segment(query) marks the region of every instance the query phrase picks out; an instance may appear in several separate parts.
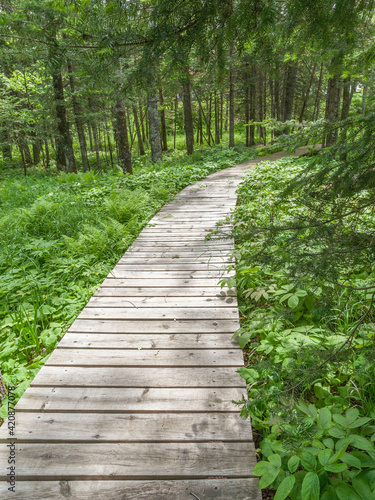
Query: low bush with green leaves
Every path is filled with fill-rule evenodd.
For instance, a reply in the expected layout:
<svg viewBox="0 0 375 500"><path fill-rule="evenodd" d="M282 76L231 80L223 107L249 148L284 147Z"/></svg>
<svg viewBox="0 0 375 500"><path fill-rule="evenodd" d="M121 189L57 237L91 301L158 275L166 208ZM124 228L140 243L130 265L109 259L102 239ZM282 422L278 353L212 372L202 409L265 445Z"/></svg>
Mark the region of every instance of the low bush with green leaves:
<svg viewBox="0 0 375 500"><path fill-rule="evenodd" d="M248 397L239 402L243 418L251 416L253 428L258 440L259 461L253 472L260 477L260 488L270 488L276 500L368 500L375 499L375 316L374 309L375 271L373 263L347 254L342 264L324 260L336 242L328 241L320 230L308 225L309 215L315 210L322 212L331 208L322 206L317 196L315 208L310 196L307 204L302 192L292 191L286 198L285 189L307 165L307 159L287 158L274 163L265 162L249 173L238 191L239 203L233 215L236 267L236 278L242 327L235 333L245 353L246 366L238 370L247 383ZM356 227L364 232L375 225L375 215L366 211L361 218L354 214ZM340 230L345 235L351 234L352 220L340 220ZM223 282L235 286L232 280Z"/></svg>
<svg viewBox="0 0 375 500"><path fill-rule="evenodd" d="M124 175L118 170L106 173L102 176L92 173L46 175L36 171L28 177L3 178L0 187L0 368L6 385L14 385L16 397L20 397L59 341L96 289L154 214L182 188L216 171L258 156L256 149L215 147L200 150L190 157L174 153L162 163L152 164L146 159L135 158L134 176ZM0 411L0 419L6 416L7 400L5 396Z"/></svg>

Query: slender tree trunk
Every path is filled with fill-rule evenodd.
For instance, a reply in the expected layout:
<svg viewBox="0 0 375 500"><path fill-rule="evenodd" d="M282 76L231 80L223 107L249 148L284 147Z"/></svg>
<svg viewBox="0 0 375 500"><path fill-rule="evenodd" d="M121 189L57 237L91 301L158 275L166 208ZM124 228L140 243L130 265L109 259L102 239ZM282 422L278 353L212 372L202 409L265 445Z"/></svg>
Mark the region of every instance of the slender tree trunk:
<svg viewBox="0 0 375 500"><path fill-rule="evenodd" d="M233 62L234 54L234 47L232 44L230 47L230 56L229 79L229 147L235 147L234 136L234 120L235 116L234 107L235 83L234 72L234 60Z"/></svg>
<svg viewBox="0 0 375 500"><path fill-rule="evenodd" d="M54 71L52 75L57 123L58 134L56 140L56 150L57 148L56 160L58 169L62 169L71 172L76 172L76 167L73 149L72 139L69 130L69 123L68 123L64 96L64 92L62 76L60 71Z"/></svg>
<svg viewBox="0 0 375 500"><path fill-rule="evenodd" d="M50 165L50 159L49 148L47 139L45 139L44 144L45 144L45 148L46 164L46 168L49 169Z"/></svg>
<svg viewBox="0 0 375 500"><path fill-rule="evenodd" d="M167 138L166 119L165 115L165 111L164 107L163 107L160 112L161 137L162 141L162 150L164 151L168 151ZM162 89L161 87L159 90L159 98L160 106L164 106L164 101Z"/></svg>
<svg viewBox="0 0 375 500"><path fill-rule="evenodd" d="M323 77L323 63L321 63L320 72L317 90L316 93L316 97L314 105L313 117L313 121L314 121L318 120L319 116L320 106L321 93L321 89Z"/></svg>
<svg viewBox="0 0 375 500"><path fill-rule="evenodd" d="M98 139L97 128L95 122L95 118L93 118L91 126L92 132L95 150L97 163L97 166L99 174L102 174L101 162L100 158L99 149ZM93 99L90 95L88 98L88 104L90 112L93 113L95 109Z"/></svg>
<svg viewBox="0 0 375 500"><path fill-rule="evenodd" d="M214 93L214 97L215 115L215 144L220 144L220 121L219 106L219 102L217 94L217 92L215 89Z"/></svg>
<svg viewBox="0 0 375 500"><path fill-rule="evenodd" d="M296 84L297 79L298 65L296 62L288 62L287 64L284 85L284 95L283 112L284 110L283 118L283 122L288 121L292 119L293 104L294 100Z"/></svg>
<svg viewBox="0 0 375 500"><path fill-rule="evenodd" d="M116 138L118 155L119 163L121 167L124 174L127 173L132 174L132 164L129 143L128 131L125 107L123 102L120 97L117 97L114 108L116 124Z"/></svg>
<svg viewBox="0 0 375 500"><path fill-rule="evenodd" d="M206 103L207 115L206 124L206 128L208 139L208 146L212 145L211 144L211 92L209 96L207 99Z"/></svg>
<svg viewBox="0 0 375 500"><path fill-rule="evenodd" d="M137 109L136 105L133 105L132 108L134 120L136 131L138 143L139 153L141 155L145 155L144 145L143 143L140 125L139 122Z"/></svg>
<svg viewBox="0 0 375 500"><path fill-rule="evenodd" d="M107 121L105 124L106 137L107 137L108 148L110 156L110 160L112 169L114 168L114 163L113 158L112 147L110 139L109 130L108 131Z"/></svg>
<svg viewBox="0 0 375 500"><path fill-rule="evenodd" d="M75 85L72 65L71 61L68 61L67 64L69 76L69 80L72 96L73 111L75 118L75 123L80 146L81 157L83 170L85 172L89 169L88 165L87 152L87 147L83 124L83 116L81 107L77 99L75 92Z"/></svg>
<svg viewBox="0 0 375 500"><path fill-rule="evenodd" d="M249 84L247 81L245 89L245 120L246 128L245 126L246 133L246 137L245 141L246 147L250 147L250 126L248 125L250 120L250 101L249 103L250 95L250 91Z"/></svg>
<svg viewBox="0 0 375 500"><path fill-rule="evenodd" d="M220 96L220 137L221 141L223 137L223 114L224 100L223 91L221 91Z"/></svg>
<svg viewBox="0 0 375 500"><path fill-rule="evenodd" d="M142 108L141 99L139 102L139 113L140 123L142 134L142 140L144 144L146 141L146 136L145 132L143 116L143 112Z"/></svg>
<svg viewBox="0 0 375 500"><path fill-rule="evenodd" d="M176 138L177 128L178 110L178 98L177 95L174 101L174 151L176 148Z"/></svg>
<svg viewBox="0 0 375 500"><path fill-rule="evenodd" d="M189 68L186 68L185 71L184 78L182 82L183 90L183 100L184 118L185 130L186 144L187 154L190 155L193 153L194 147L194 133L193 120L191 98L191 93L189 73Z"/></svg>
<svg viewBox="0 0 375 500"><path fill-rule="evenodd" d="M162 149L160 129L159 123L158 104L158 97L156 93L148 95L148 115L149 133L151 149L151 158L153 162L157 162L158 160L162 160Z"/></svg>
<svg viewBox="0 0 375 500"><path fill-rule="evenodd" d="M337 129L335 125L339 118L340 87L340 79L338 73L332 77L328 79L327 94L326 100L325 119L329 122L328 129L325 135L324 140L324 146L331 146L336 141L337 135Z"/></svg>
<svg viewBox="0 0 375 500"><path fill-rule="evenodd" d="M309 96L313 81L315 77L315 73L317 64L315 62L308 85L304 95L303 102L301 110L299 117L300 124L303 120L304 114L307 107Z"/></svg>
<svg viewBox="0 0 375 500"><path fill-rule="evenodd" d="M92 137L91 127L92 126L88 125L88 131L90 147L90 151L93 152L94 150L93 142Z"/></svg>
<svg viewBox="0 0 375 500"><path fill-rule="evenodd" d="M12 151L11 140L9 131L4 124L1 128L1 135L2 151L3 159L12 162Z"/></svg>

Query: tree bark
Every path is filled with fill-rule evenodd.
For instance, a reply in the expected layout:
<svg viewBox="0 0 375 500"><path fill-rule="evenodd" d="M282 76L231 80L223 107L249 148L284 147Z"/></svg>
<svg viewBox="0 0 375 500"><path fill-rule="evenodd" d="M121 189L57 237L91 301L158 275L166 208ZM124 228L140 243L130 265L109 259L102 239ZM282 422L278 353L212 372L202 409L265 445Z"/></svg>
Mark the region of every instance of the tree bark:
<svg viewBox="0 0 375 500"><path fill-rule="evenodd" d="M168 150L167 139L166 118L165 115L165 111L164 107L160 110L160 120L161 130L162 148L163 152ZM164 101L162 89L161 87L159 90L159 98L160 106L164 105Z"/></svg>
<svg viewBox="0 0 375 500"><path fill-rule="evenodd" d="M233 43L230 47L230 56L229 79L229 147L235 147L234 136L234 96L235 92L234 73L234 63L233 59L234 55L234 46Z"/></svg>
<svg viewBox="0 0 375 500"><path fill-rule="evenodd" d="M193 153L194 147L194 133L193 120L191 98L191 91L190 84L189 69L186 67L184 77L182 82L183 90L183 100L184 118L185 130L186 144L187 154L190 155Z"/></svg>
<svg viewBox="0 0 375 500"><path fill-rule="evenodd" d="M69 124L67 118L66 107L64 97L64 92L62 76L60 71L54 71L52 75L57 123L58 134L56 140L56 146L57 152L56 156L57 168L71 172L76 172L76 167L72 141L69 129Z"/></svg>
<svg viewBox="0 0 375 500"><path fill-rule="evenodd" d="M120 97L117 97L114 108L115 115L116 129L116 139L118 155L118 159L121 167L124 174L126 173L133 174L132 165L128 134L127 125L126 113L124 104Z"/></svg>
<svg viewBox="0 0 375 500"><path fill-rule="evenodd" d="M320 106L320 102L321 96L320 98L323 75L323 63L321 63L320 72L317 90L316 93L316 97L314 105L313 117L313 121L314 121L318 120L319 116Z"/></svg>
<svg viewBox="0 0 375 500"><path fill-rule="evenodd" d="M73 73L72 63L68 60L67 64L69 76L69 82L72 94L72 102L76 128L79 141L82 163L83 171L85 172L89 170L87 155L87 148L86 139L84 131L82 110L75 93L75 85Z"/></svg>
<svg viewBox="0 0 375 500"><path fill-rule="evenodd" d="M95 123L95 119L93 119L92 122L91 126L94 144L96 156L97 164L97 166L99 174L102 174L101 162L100 158L99 149L98 139L97 128ZM94 108L94 104L92 96L88 96L88 103L90 112L93 113L95 109Z"/></svg>
<svg viewBox="0 0 375 500"><path fill-rule="evenodd" d="M284 122L292 119L293 105L296 85L298 68L298 64L295 62L288 62L287 64L285 77L284 82L283 117L282 121Z"/></svg>
<svg viewBox="0 0 375 500"><path fill-rule="evenodd" d="M134 120L136 131L138 143L139 154L141 155L145 155L145 151L142 136L141 130L139 122L137 109L136 105L133 105L132 108Z"/></svg>
<svg viewBox="0 0 375 500"><path fill-rule="evenodd" d="M325 120L329 121L329 127L325 135L324 140L324 146L331 146L336 141L337 137L337 129L335 126L335 122L337 122L339 118L340 87L340 79L338 73L328 80L326 103L325 116Z"/></svg>
<svg viewBox="0 0 375 500"><path fill-rule="evenodd" d="M215 144L220 144L220 120L219 107L219 103L216 89L214 92L215 113Z"/></svg>
<svg viewBox="0 0 375 500"><path fill-rule="evenodd" d="M162 160L162 149L160 128L159 124L158 103L158 99L157 94L153 93L148 95L148 114L149 134L151 150L151 158L153 162L157 162L158 160Z"/></svg>
<svg viewBox="0 0 375 500"><path fill-rule="evenodd" d="M304 114L307 107L310 92L315 75L316 68L317 64L315 63L313 67L313 68L309 82L307 88L305 92L302 106L301 111L299 117L300 124L303 120Z"/></svg>

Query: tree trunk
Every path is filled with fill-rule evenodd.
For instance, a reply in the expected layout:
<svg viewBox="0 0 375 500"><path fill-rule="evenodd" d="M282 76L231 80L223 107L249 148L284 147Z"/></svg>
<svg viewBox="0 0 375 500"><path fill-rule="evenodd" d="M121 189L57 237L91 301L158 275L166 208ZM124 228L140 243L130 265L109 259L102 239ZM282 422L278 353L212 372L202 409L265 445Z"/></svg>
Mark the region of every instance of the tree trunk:
<svg viewBox="0 0 375 500"><path fill-rule="evenodd" d="M229 147L235 147L234 136L234 116L235 118L234 109L234 95L235 91L234 78L234 64L233 60L234 54L234 47L232 44L230 47L230 57L229 80Z"/></svg>
<svg viewBox="0 0 375 500"><path fill-rule="evenodd" d="M194 145L194 131L192 110L191 97L190 81L189 74L189 70L190 69L186 68L184 78L182 83L183 89L183 100L184 118L185 130L186 144L187 154L190 155L193 153Z"/></svg>
<svg viewBox="0 0 375 500"><path fill-rule="evenodd" d="M100 158L99 149L98 139L97 128L95 122L95 117L94 119L93 117L91 126L94 144L96 156L97 164L97 166L99 174L102 174L101 162ZM89 109L91 113L94 113L94 105L93 98L89 95L88 100Z"/></svg>
<svg viewBox="0 0 375 500"><path fill-rule="evenodd" d="M159 123L158 106L158 99L157 94L148 94L148 114L149 134L151 150L151 158L153 162L157 162L158 160L162 160L162 149L160 129Z"/></svg>
<svg viewBox="0 0 375 500"><path fill-rule="evenodd" d="M214 93L215 113L215 144L220 144L220 122L219 107L219 103L217 93L215 89Z"/></svg>
<svg viewBox="0 0 375 500"><path fill-rule="evenodd" d="M307 107L310 92L315 75L316 67L316 62L313 67L313 68L309 82L306 90L305 93L301 110L299 117L300 124L303 120L304 114Z"/></svg>
<svg viewBox="0 0 375 500"><path fill-rule="evenodd" d="M340 79L338 73L328 80L326 103L325 116L325 120L329 121L328 129L325 135L324 140L324 146L331 146L336 141L337 135L337 129L335 126L335 122L337 122L339 118L340 87Z"/></svg>
<svg viewBox="0 0 375 500"><path fill-rule="evenodd" d="M125 107L123 101L118 97L116 100L114 109L116 122L116 139L118 155L119 162L121 167L124 174L127 173L132 174L132 165L130 149L129 144L128 131Z"/></svg>
<svg viewBox="0 0 375 500"><path fill-rule="evenodd" d="M53 71L52 75L57 123L58 134L56 140L56 161L58 169L66 170L68 172L76 172L76 167L72 141L69 129L69 124L67 118L66 107L64 97L64 93L62 76L60 71Z"/></svg>
<svg viewBox="0 0 375 500"><path fill-rule="evenodd" d="M73 111L75 118L75 123L80 146L81 157L83 170L85 172L89 170L87 155L87 147L83 124L83 116L81 107L77 99L75 92L75 85L73 73L72 63L68 60L67 64L69 76L69 81L72 94Z"/></svg>
<svg viewBox="0 0 375 500"><path fill-rule="evenodd" d="M139 122L137 109L136 105L133 105L132 108L134 120L136 131L138 143L139 153L141 155L145 155L144 145L143 143L140 125Z"/></svg>
<svg viewBox="0 0 375 500"><path fill-rule="evenodd" d="M285 78L284 82L283 117L282 121L284 122L292 119L293 105L296 85L298 68L298 64L295 62L288 62L287 64Z"/></svg>
<svg viewBox="0 0 375 500"><path fill-rule="evenodd" d="M177 128L178 110L178 97L176 96L174 103L174 151L176 148L176 138Z"/></svg>
<svg viewBox="0 0 375 500"><path fill-rule="evenodd" d="M10 139L10 135L9 130L5 127L7 126L3 126L2 128L1 126L1 135L2 151L3 159L12 162L12 148Z"/></svg>
<svg viewBox="0 0 375 500"><path fill-rule="evenodd" d="M211 144L211 92L208 99L207 97L206 104L207 113L206 124L206 130L208 138L208 146L212 145Z"/></svg>
<svg viewBox="0 0 375 500"><path fill-rule="evenodd" d="M313 117L313 121L314 121L318 120L319 116L320 106L320 102L321 96L320 98L323 75L323 63L321 63L320 72L317 90L316 93L316 97L314 105Z"/></svg>
<svg viewBox="0 0 375 500"><path fill-rule="evenodd" d="M167 133L166 124L165 111L164 107L163 107L160 112L161 135L162 143L162 148L163 152L168 150L167 139ZM159 98L160 106L164 106L164 101L162 89L161 87L159 90Z"/></svg>

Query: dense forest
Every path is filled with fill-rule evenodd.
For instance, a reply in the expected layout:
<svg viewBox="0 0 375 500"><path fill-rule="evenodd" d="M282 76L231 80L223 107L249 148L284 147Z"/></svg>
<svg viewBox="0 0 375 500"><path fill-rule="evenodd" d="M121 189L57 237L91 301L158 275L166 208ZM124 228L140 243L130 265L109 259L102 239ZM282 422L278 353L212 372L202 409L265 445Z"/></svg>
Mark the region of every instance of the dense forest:
<svg viewBox="0 0 375 500"><path fill-rule="evenodd" d="M375 155L374 6L372 0L189 0L0 0L0 359L2 404L0 418L5 418L7 405L6 386L14 384L19 398L65 332L113 266L158 209L184 187L217 170L278 150L294 151L298 146L319 145L301 157L265 163L248 174L238 192L238 205L231 219L235 241L236 280L243 326L237 333L247 364L240 372L248 384L249 398L238 403L244 418L251 416L260 458L255 470L269 498L363 500L375 499L375 315L375 255L374 234ZM221 284L234 287L233 278Z"/></svg>

